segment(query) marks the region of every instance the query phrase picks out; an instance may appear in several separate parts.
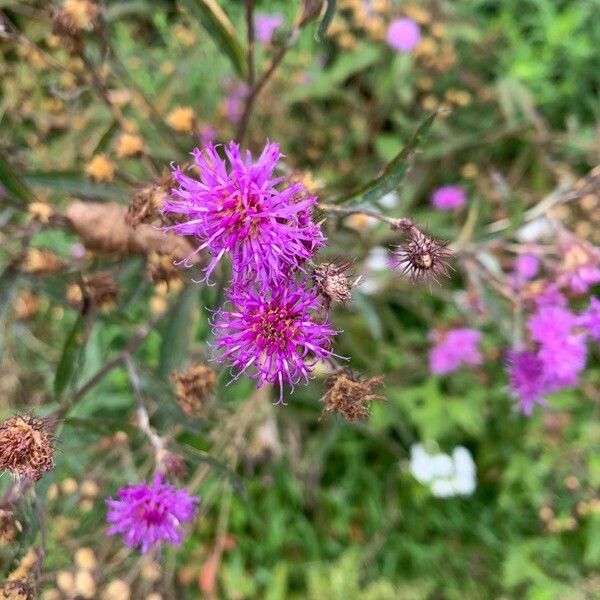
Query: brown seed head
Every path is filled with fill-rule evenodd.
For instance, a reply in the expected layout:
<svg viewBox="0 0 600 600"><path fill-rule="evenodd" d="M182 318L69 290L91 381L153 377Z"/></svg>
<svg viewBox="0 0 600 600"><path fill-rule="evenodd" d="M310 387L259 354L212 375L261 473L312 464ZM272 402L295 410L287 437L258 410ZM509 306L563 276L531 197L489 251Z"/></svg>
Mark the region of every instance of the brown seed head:
<svg viewBox="0 0 600 600"><path fill-rule="evenodd" d="M50 430L50 422L46 419L37 419L30 415L19 415L5 420L0 427L0 470L7 470L16 478L24 477L36 481L42 477L43 473L52 469L54 465L53 460L53 439Z"/></svg>
<svg viewBox="0 0 600 600"><path fill-rule="evenodd" d="M19 579L17 580L10 580L0 584L0 600L35 600L34 590L27 580Z"/></svg>
<svg viewBox="0 0 600 600"><path fill-rule="evenodd" d="M397 260L397 265L401 270L403 275L409 275L412 281L416 282L425 279L432 279L439 283L438 276L448 277L449 260L453 257L452 251L447 248L447 242L435 238L424 233L414 226L409 230L407 241L396 248L395 253Z"/></svg>
<svg viewBox="0 0 600 600"><path fill-rule="evenodd" d="M164 201L168 196L170 189L173 185L173 181L170 173L166 172L151 184L140 189L130 202L126 218L126 223L131 227L135 228L144 223L151 223L158 221L164 224L168 223L167 218L161 212Z"/></svg>
<svg viewBox="0 0 600 600"><path fill-rule="evenodd" d="M156 285L166 285L166 290L177 289L181 287L182 283L181 273L174 263L174 256L153 251L147 255L146 272L147 277Z"/></svg>
<svg viewBox="0 0 600 600"><path fill-rule="evenodd" d="M21 530L21 525L16 519L13 511L9 507L0 508L0 547L13 541Z"/></svg>
<svg viewBox="0 0 600 600"><path fill-rule="evenodd" d="M217 376L215 372L209 367L203 364L198 364L181 373L172 372L171 379L175 385L175 392L177 401L184 413L190 416L195 416L199 415L211 396L216 382Z"/></svg>
<svg viewBox="0 0 600 600"><path fill-rule="evenodd" d="M358 284L360 277L352 281L347 277L346 272L351 265L350 262L338 264L331 262L316 265L313 274L313 278L317 291L323 298L327 306L332 302L346 303L351 300L351 291L354 286Z"/></svg>
<svg viewBox="0 0 600 600"><path fill-rule="evenodd" d="M349 370L340 370L329 378L327 384L328 390L323 397L323 413L333 411L342 414L346 420L353 422L366 419L370 414L369 402L386 399L384 397L373 393L373 388L384 380L382 376L373 377L367 380L357 373Z"/></svg>

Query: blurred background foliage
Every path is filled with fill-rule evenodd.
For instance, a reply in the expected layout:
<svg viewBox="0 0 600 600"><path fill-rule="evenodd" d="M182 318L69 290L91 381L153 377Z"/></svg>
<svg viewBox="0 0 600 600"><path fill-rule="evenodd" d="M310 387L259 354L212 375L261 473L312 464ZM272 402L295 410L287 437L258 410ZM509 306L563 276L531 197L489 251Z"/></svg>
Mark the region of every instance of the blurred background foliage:
<svg viewBox="0 0 600 600"><path fill-rule="evenodd" d="M47 2L0 0L5 34L0 41L0 179L7 192L0 215L2 230L0 408L3 414L32 410L41 415L64 409L56 469L37 485L47 513L47 548L41 588L68 590L76 550L91 546L97 557L97 597L118 598L114 580L126 581L134 599L158 591L167 598L364 599L478 598L589 599L600 597L600 437L597 348L581 388L553 396L549 409L526 419L516 413L506 383L502 356L511 336L512 310L483 281L475 291L460 269L444 287L412 286L390 271L371 271L368 290L357 289L353 303L334 312L338 354L352 357L352 367L370 376L385 375L384 402L375 404L369 421L352 425L330 415L320 418L324 373L289 397L287 407L272 406L268 397L244 379L226 388L227 372L220 374L214 401L193 419L180 410L168 375L206 357L210 314L224 290L191 284L192 271L181 271L169 288L145 277L149 257L82 251L77 234L45 225L42 205L62 213L73 200L128 203L139 188L156 179L171 161L182 163L208 126L222 142L235 136L245 61L244 5L240 0L218 0L234 29L225 52L222 32L195 1L107 1L101 29L85 34L82 53L74 52L53 31ZM374 176L400 149L428 113L440 111L390 209L379 199L379 209L425 224L434 234L464 243L507 243L530 210L556 189L566 189L599 162L600 4L597 0L467 0L381 3L381 18L369 19L351 2L338 0L335 17L322 41L314 40L318 22L308 23L257 100L245 143L259 149L267 138L281 142L289 172L299 172L328 203ZM128 481L146 477L153 469L147 441L134 425L136 398L126 371L118 365L87 390L86 383L126 349L132 354L154 426L187 458L190 488L203 497L201 515L180 551L164 550L158 577L153 562L124 552L116 541L104 539L104 499ZM478 486L473 496L436 499L408 473L408 450L419 440L448 450L459 444L469 448L477 465ZM427 365L430 329L465 323L483 329L486 361L483 367L443 377L430 375ZM391 243L389 229L358 220L325 223L330 245L324 255L354 258L368 274L372 248ZM85 274L109 270L120 290L111 306L84 316L67 292ZM427 41L411 55L394 54L385 43L385 23L404 13L421 23ZM300 2L260 0L257 11L284 13L285 23L270 45L257 45L255 60L262 73L290 30ZM427 198L436 186L459 181L468 192L470 209L460 217L432 211ZM34 515L24 510L19 546L0 554L7 573L39 535ZM599 243L584 206L572 205L561 215L578 235ZM131 152L121 142L124 132L143 140L143 153ZM15 270L12 260L26 252L29 269ZM477 291L485 307L474 312L468 298ZM508 258L485 248L502 270ZM508 217L504 230L488 225ZM107 164L90 167L99 154Z"/></svg>

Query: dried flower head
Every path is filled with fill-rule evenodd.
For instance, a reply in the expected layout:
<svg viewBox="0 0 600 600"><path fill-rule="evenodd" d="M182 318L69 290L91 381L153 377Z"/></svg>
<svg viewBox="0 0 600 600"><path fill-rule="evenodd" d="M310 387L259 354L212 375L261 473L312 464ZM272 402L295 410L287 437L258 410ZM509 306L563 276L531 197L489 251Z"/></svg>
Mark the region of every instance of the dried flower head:
<svg viewBox="0 0 600 600"><path fill-rule="evenodd" d="M13 579L0 584L0 600L35 600L36 596L33 588L27 580L23 579Z"/></svg>
<svg viewBox="0 0 600 600"><path fill-rule="evenodd" d="M346 303L350 301L352 288L356 286L360 281L360 275L351 282L346 273L352 263L350 262L342 263L328 262L317 265L314 269L312 278L317 291L324 300L327 308L333 302Z"/></svg>
<svg viewBox="0 0 600 600"><path fill-rule="evenodd" d="M93 0L64 0L62 4L61 9L71 21L74 28L81 30L92 30L98 19L99 15L99 7Z"/></svg>
<svg viewBox="0 0 600 600"><path fill-rule="evenodd" d="M67 299L71 305L79 308L91 305L106 310L114 307L119 290L118 284L114 279L111 273L107 272L99 272L83 276L81 282L72 284L67 289Z"/></svg>
<svg viewBox="0 0 600 600"><path fill-rule="evenodd" d="M29 248L26 252L23 259L22 268L26 273L37 275L50 275L55 273L64 267L64 262L58 256L48 249L42 248Z"/></svg>
<svg viewBox="0 0 600 600"><path fill-rule="evenodd" d="M439 283L438 276L449 277L449 261L453 256L452 251L447 248L447 242L435 238L421 231L414 226L409 229L407 241L402 244L395 249L395 256L397 260L396 266L401 269L403 275L409 275L412 281L415 282L426 279L433 280Z"/></svg>
<svg viewBox="0 0 600 600"><path fill-rule="evenodd" d="M190 416L196 416L200 414L210 398L217 380L217 375L215 371L209 367L201 363L192 367L181 373L172 372L171 379L175 386L176 399L183 412Z"/></svg>
<svg viewBox="0 0 600 600"><path fill-rule="evenodd" d="M167 115L166 120L167 125L175 131L179 133L186 134L192 132L195 120L194 110L188 106L184 107L180 106L174 109Z"/></svg>
<svg viewBox="0 0 600 600"><path fill-rule="evenodd" d="M353 422L366 419L370 414L370 401L386 400L384 397L373 393L373 388L383 381L383 377L379 376L368 379L363 378L360 374L349 370L341 370L331 376L327 382L327 391L323 398L323 413L333 411L342 414L346 420Z"/></svg>
<svg viewBox="0 0 600 600"><path fill-rule="evenodd" d="M0 546L11 543L16 537L22 528L13 511L7 507L0 507Z"/></svg>
<svg viewBox="0 0 600 600"><path fill-rule="evenodd" d="M174 259L171 255L153 251L147 255L146 270L146 275L154 284L166 287L167 292L173 289L180 289L183 283L179 269L174 265Z"/></svg>
<svg viewBox="0 0 600 600"><path fill-rule="evenodd" d="M161 470L170 477L183 478L187 475L188 469L184 457L180 454L166 450L162 450L157 457L157 461L161 466Z"/></svg>
<svg viewBox="0 0 600 600"><path fill-rule="evenodd" d="M165 172L150 185L146 186L139 190L130 202L125 220L129 226L135 228L144 223L151 223L159 220L165 224L169 222L164 220L164 216L161 210L165 201L168 197L173 182L170 172Z"/></svg>
<svg viewBox="0 0 600 600"><path fill-rule="evenodd" d="M125 132L118 138L116 148L117 155L122 158L132 157L141 155L144 151L144 140L138 135Z"/></svg>
<svg viewBox="0 0 600 600"><path fill-rule="evenodd" d="M27 211L31 219L40 223L47 224L50 220L55 214L55 210L53 206L46 202L35 201L30 203L27 208Z"/></svg>
<svg viewBox="0 0 600 600"><path fill-rule="evenodd" d="M19 415L5 420L0 427L0 470L7 470L16 478L24 477L36 481L42 477L43 473L52 469L54 465L53 460L53 440L50 421L46 419L37 419L30 415Z"/></svg>
<svg viewBox="0 0 600 600"><path fill-rule="evenodd" d="M89 177L98 182L109 182L113 180L116 170L115 164L104 154L96 154L86 166L85 170Z"/></svg>

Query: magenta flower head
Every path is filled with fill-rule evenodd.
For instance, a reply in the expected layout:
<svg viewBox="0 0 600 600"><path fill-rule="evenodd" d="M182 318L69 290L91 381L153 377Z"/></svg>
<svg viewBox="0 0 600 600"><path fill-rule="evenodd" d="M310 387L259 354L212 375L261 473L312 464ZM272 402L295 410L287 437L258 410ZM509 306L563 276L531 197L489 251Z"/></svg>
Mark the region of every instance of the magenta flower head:
<svg viewBox="0 0 600 600"><path fill-rule="evenodd" d="M183 539L182 525L192 521L196 515L199 498L191 496L184 489L178 489L164 481L162 474L157 474L151 484L143 483L123 487L118 492L118 500L110 498L106 500L108 507L107 520L111 525L106 535L122 534L125 544L130 548L140 547L141 553L146 554L151 548L159 547L164 543L179 545Z"/></svg>
<svg viewBox="0 0 600 600"><path fill-rule="evenodd" d="M387 42L389 46L397 52L402 53L409 53L417 46L421 38L421 33L419 25L413 20L409 18L400 18L391 22L387 31Z"/></svg>
<svg viewBox="0 0 600 600"><path fill-rule="evenodd" d="M458 209L464 206L466 202L466 196L464 190L459 186L442 186L433 193L431 199L432 206L438 210L447 211Z"/></svg>
<svg viewBox="0 0 600 600"><path fill-rule="evenodd" d="M293 386L301 380L307 380L312 369L317 362L332 356L332 338L337 333L326 320L320 319L318 315L323 307L315 291L292 281L277 283L265 292L249 286L231 288L228 293L229 306L217 311L213 324L219 360L227 360L236 372L234 380L246 373L258 382L259 387L266 383L278 383L280 388L279 403L283 403L283 383Z"/></svg>
<svg viewBox="0 0 600 600"><path fill-rule="evenodd" d="M268 13L257 13L255 17L255 35L257 40L265 44L267 44L271 42L274 32L283 25L284 21L283 15L280 13L266 14Z"/></svg>
<svg viewBox="0 0 600 600"><path fill-rule="evenodd" d="M542 361L538 358L534 352L522 351L510 351L508 354L508 361L507 368L509 376L510 386L512 392L518 398L521 410L527 416L531 416L535 404L546 406L544 395L547 391L546 379Z"/></svg>
<svg viewBox="0 0 600 600"><path fill-rule="evenodd" d="M481 339L481 332L473 329L465 328L459 328L448 331L444 338L434 346L430 353L429 360L431 372L435 374L446 374L454 371L463 365L474 366L481 364L483 360L481 353L478 347Z"/></svg>
<svg viewBox="0 0 600 600"><path fill-rule="evenodd" d="M533 254L526 253L520 255L515 259L514 268L516 275L520 281L526 281L535 277L539 270L539 259Z"/></svg>
<svg viewBox="0 0 600 600"><path fill-rule="evenodd" d="M311 220L310 211L318 199L307 194L301 183L285 183L282 177L273 177L273 172L281 155L278 144L267 143L261 155L254 162L250 152L241 153L238 144L231 142L224 149L227 161L220 157L215 146L209 143L201 150L195 149L193 154L200 179L188 176L178 168L174 169L173 176L178 186L172 190L172 197L165 202L164 211L179 216L179 223L165 228L183 236L192 236L199 242L194 254L204 249L208 250L211 257L204 271L206 281L225 254L231 257L234 284L255 280L264 287L286 276L309 259L325 241L319 227ZM183 264L189 267L189 256Z"/></svg>

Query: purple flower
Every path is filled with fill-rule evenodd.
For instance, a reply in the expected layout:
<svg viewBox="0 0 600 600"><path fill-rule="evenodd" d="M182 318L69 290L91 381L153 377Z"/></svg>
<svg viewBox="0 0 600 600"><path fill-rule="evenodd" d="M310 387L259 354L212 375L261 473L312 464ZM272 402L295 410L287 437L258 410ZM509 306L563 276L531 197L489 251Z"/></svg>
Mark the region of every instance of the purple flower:
<svg viewBox="0 0 600 600"><path fill-rule="evenodd" d="M600 299L596 297L591 297L589 307L584 311L580 317L579 324L584 327L591 338L596 342L600 342Z"/></svg>
<svg viewBox="0 0 600 600"><path fill-rule="evenodd" d="M179 546L183 538L182 524L192 521L195 517L199 498L191 496L184 490L179 490L164 481L162 474L157 474L151 484L143 483L123 487L118 492L118 500L110 498L106 500L108 507L107 520L112 526L107 530L107 535L122 534L125 544L132 549L139 546L142 554L146 554L151 548L158 547L164 542Z"/></svg>
<svg viewBox="0 0 600 600"><path fill-rule="evenodd" d="M559 345L570 335L572 329L577 325L578 319L576 315L572 313L566 308L561 306L543 305L528 319L527 325L531 335L532 339L541 344L550 346Z"/></svg>
<svg viewBox="0 0 600 600"><path fill-rule="evenodd" d="M592 264L588 264L577 267L569 274L568 283L571 290L574 294L586 294L590 289L593 286L600 282L600 268Z"/></svg>
<svg viewBox="0 0 600 600"><path fill-rule="evenodd" d="M542 361L538 358L534 352L522 351L523 352L511 351L508 354L508 363L507 367L509 376L511 390L518 397L521 409L524 414L528 416L532 415L534 404L546 406L544 395L547 391L546 381Z"/></svg>
<svg viewBox="0 0 600 600"><path fill-rule="evenodd" d="M541 344L538 352L538 356L543 365L549 391L555 391L576 385L580 374L585 369L587 352L585 334L578 335L569 335L562 339L558 338L551 342Z"/></svg>
<svg viewBox="0 0 600 600"><path fill-rule="evenodd" d="M526 281L531 279L536 276L539 270L539 260L535 255L526 253L518 256L515 260L514 269L517 276L520 281Z"/></svg>
<svg viewBox="0 0 600 600"><path fill-rule="evenodd" d="M210 124L205 124L200 127L198 134L198 138L200 142L203 146L207 144L215 141L218 135L218 132L216 128Z"/></svg>
<svg viewBox="0 0 600 600"><path fill-rule="evenodd" d="M240 121L243 114L245 100L249 92L249 88L246 84L233 80L225 80L226 95L224 105L225 114L230 123L234 124Z"/></svg>
<svg viewBox="0 0 600 600"><path fill-rule="evenodd" d="M389 46L399 53L407 53L414 49L418 44L421 38L420 26L410 18L400 18L391 22L387 31L387 42Z"/></svg>
<svg viewBox="0 0 600 600"><path fill-rule="evenodd" d="M257 40L265 44L267 44L271 42L273 34L284 22L284 16L280 13L275 13L271 14L263 13L257 13L255 17L255 36Z"/></svg>
<svg viewBox="0 0 600 600"><path fill-rule="evenodd" d="M553 306L566 307L567 301L565 297L560 292L558 287L554 284L551 284L546 286L541 293L534 297L534 301L537 307L540 308L546 306Z"/></svg>
<svg viewBox="0 0 600 600"><path fill-rule="evenodd" d="M466 202L466 197L463 189L458 186L442 186L434 192L431 198L431 202L434 208L443 211L447 211L463 207Z"/></svg>
<svg viewBox="0 0 600 600"><path fill-rule="evenodd" d="M224 254L231 256L234 284L254 279L264 286L284 277L291 271L300 267L325 242L320 230L311 219L310 210L316 203L316 197L307 195L301 183L285 184L283 178L273 178L273 172L281 155L277 144L268 142L260 156L254 163L250 152L241 153L238 144L231 142L225 148L227 162L220 157L215 146L209 143L201 150L195 149L193 154L200 176L199 180L186 175L177 167L172 174L179 187L172 190L172 197L164 203L164 211L182 216L180 223L165 228L183 236L192 236L200 242L194 254L206 248L212 256L204 271L207 280ZM187 258L184 265L189 266Z"/></svg>
<svg viewBox="0 0 600 600"><path fill-rule="evenodd" d="M220 352L219 359L229 361L236 372L235 380L248 370L249 376L258 381L259 388L266 383L279 383L280 389L279 403L283 403L283 383L294 385L302 379L306 380L317 361L331 357L332 337L336 334L327 321L319 319L316 315L323 309L315 291L292 281L275 285L268 291L260 291L250 286L231 288L228 293L230 307L217 311L213 324L216 341L216 349Z"/></svg>
<svg viewBox="0 0 600 600"><path fill-rule="evenodd" d="M436 345L430 352L429 360L431 372L435 374L446 374L457 370L460 366L465 365L475 366L481 364L483 358L478 348L481 338L481 332L472 329L464 328L457 328L449 331L441 342Z"/></svg>

